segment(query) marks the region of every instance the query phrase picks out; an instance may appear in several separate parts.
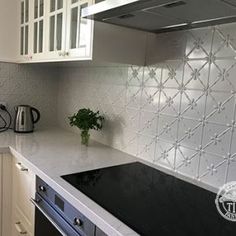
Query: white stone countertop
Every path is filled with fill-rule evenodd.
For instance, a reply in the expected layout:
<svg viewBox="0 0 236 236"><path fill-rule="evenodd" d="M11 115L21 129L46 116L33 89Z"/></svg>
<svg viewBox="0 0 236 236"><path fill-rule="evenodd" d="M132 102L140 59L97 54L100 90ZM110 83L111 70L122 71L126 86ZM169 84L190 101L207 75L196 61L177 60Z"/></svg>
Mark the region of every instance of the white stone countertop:
<svg viewBox="0 0 236 236"><path fill-rule="evenodd" d="M40 130L30 134L17 134L11 131L2 133L0 133L0 153L10 152L15 156L32 171L49 185L95 224L109 236L116 236L120 235L127 236L139 235L115 217L78 190L65 181L60 176L73 173L122 164L137 161L137 160L146 164L153 165L122 152L111 148L93 141L91 141L89 147L82 146L80 143L80 139L79 135L60 129L52 129L48 130ZM208 186L201 186L202 187L214 192L218 191ZM180 178L198 185L198 183L183 177ZM169 172L161 168L157 168L167 173Z"/></svg>

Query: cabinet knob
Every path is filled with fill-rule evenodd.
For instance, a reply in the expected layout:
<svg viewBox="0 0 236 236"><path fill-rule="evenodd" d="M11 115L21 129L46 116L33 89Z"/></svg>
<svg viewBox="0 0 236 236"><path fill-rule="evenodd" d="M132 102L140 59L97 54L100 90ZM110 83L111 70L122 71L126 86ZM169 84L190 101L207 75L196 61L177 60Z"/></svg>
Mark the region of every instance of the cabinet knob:
<svg viewBox="0 0 236 236"><path fill-rule="evenodd" d="M69 56L69 52L65 52L65 56Z"/></svg>
<svg viewBox="0 0 236 236"><path fill-rule="evenodd" d="M82 221L78 218L75 217L73 223L74 225L78 226L82 226Z"/></svg>

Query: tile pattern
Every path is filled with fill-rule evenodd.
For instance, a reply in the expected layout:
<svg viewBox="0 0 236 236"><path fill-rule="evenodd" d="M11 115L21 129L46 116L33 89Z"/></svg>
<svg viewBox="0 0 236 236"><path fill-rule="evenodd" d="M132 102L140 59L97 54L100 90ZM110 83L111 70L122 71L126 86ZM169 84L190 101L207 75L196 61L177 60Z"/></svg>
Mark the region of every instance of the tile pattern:
<svg viewBox="0 0 236 236"><path fill-rule="evenodd" d="M59 112L59 120L61 125L68 124L67 116L82 107L88 107L99 110L106 116L106 123L103 132L93 132L93 137L99 141L121 150L172 170L174 174L186 175L194 179L217 187L230 180L236 180L235 170L236 166L236 99L236 23L214 27L194 30L183 32L186 36L185 56L179 59L164 61L152 66L145 67L127 66L63 69L59 87ZM171 34L169 40L174 39L174 33Z"/></svg>
<svg viewBox="0 0 236 236"><path fill-rule="evenodd" d="M41 118L40 122L35 127L43 127L55 125L57 120L55 117L57 113L57 99L56 101L57 93L57 89L58 89L56 80L58 76L57 75L53 68L49 68L48 66L34 65L20 65L8 63L0 63L0 102L7 102L7 107L11 113L14 118L14 106L21 104L28 104L34 106L40 110L41 114ZM2 116L5 113L0 113ZM1 121L0 126L2 126Z"/></svg>

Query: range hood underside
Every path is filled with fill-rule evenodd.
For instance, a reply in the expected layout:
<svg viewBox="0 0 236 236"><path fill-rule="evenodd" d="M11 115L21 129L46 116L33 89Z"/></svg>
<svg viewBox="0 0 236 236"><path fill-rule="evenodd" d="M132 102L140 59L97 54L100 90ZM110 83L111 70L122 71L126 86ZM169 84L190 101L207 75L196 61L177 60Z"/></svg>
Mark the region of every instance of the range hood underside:
<svg viewBox="0 0 236 236"><path fill-rule="evenodd" d="M115 8L108 9L92 14L86 9L83 11L82 15L95 20L108 23L127 27L146 31L156 33L166 32L176 30L187 29L219 24L234 22L236 22L236 0L141 0L137 1L134 0L133 3L126 4ZM105 1L95 5L103 4Z"/></svg>

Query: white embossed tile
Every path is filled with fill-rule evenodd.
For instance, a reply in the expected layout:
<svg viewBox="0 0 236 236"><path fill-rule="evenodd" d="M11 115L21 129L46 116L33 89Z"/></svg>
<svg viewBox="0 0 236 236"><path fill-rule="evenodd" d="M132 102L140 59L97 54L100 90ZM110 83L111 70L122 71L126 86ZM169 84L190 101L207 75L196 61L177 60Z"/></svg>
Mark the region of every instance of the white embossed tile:
<svg viewBox="0 0 236 236"><path fill-rule="evenodd" d="M157 112L158 111L159 103L160 92L159 91L157 88L149 87L144 87L142 91L141 104L141 109L143 109L149 111Z"/></svg>
<svg viewBox="0 0 236 236"><path fill-rule="evenodd" d="M199 179L203 182L217 187L222 185L224 184L226 179L227 163L223 158L216 156L204 153L203 153L200 158Z"/></svg>
<svg viewBox="0 0 236 236"><path fill-rule="evenodd" d="M193 30L187 32L187 38L186 53L185 53L188 58L204 58L208 56L210 54L211 50L212 36L212 32L213 32L211 27L206 28Z"/></svg>
<svg viewBox="0 0 236 236"><path fill-rule="evenodd" d="M229 154L230 148L231 131L230 128L226 126L214 125L216 124L207 123L204 128L203 140L202 145L203 146L205 151L208 152L223 156L227 155L228 152Z"/></svg>
<svg viewBox="0 0 236 236"><path fill-rule="evenodd" d="M181 93L179 90L175 89L163 89L160 95L160 101L159 112L163 114L174 116L176 116L179 114L180 110Z"/></svg>
<svg viewBox="0 0 236 236"><path fill-rule="evenodd" d="M214 37L212 50L213 54L217 57L234 57L236 54L236 34L234 33L235 29L230 24L224 27L218 27L220 26L215 27Z"/></svg>
<svg viewBox="0 0 236 236"><path fill-rule="evenodd" d="M155 147L156 143L155 142L155 138L151 136L145 135L139 135L138 140L138 157L139 157L148 161L152 162L154 161Z"/></svg>
<svg viewBox="0 0 236 236"><path fill-rule="evenodd" d="M175 150L174 145L173 143L169 143L165 141L163 141L159 139L157 139L156 143L155 158L154 162L157 164L173 170L174 169L175 159Z"/></svg>
<svg viewBox="0 0 236 236"><path fill-rule="evenodd" d="M230 154L232 154L232 155L236 153L236 124L234 120L231 124L229 124L230 129L231 127L232 136L231 134L232 138L231 143Z"/></svg>
<svg viewBox="0 0 236 236"><path fill-rule="evenodd" d="M176 151L175 169L180 173L188 176L191 177L195 178L197 174L197 170L199 161L199 156L196 152L195 150L189 149L182 146L179 146Z"/></svg>
<svg viewBox="0 0 236 236"><path fill-rule="evenodd" d="M146 88L146 86L157 87L160 82L161 82L161 78L162 72L161 67L158 65L154 66L149 66L144 68L143 84Z"/></svg>
<svg viewBox="0 0 236 236"><path fill-rule="evenodd" d="M231 161L230 159L230 164L228 166L227 181L227 182L236 181L236 173L235 175L236 171L236 155L235 153L232 157Z"/></svg>
<svg viewBox="0 0 236 236"><path fill-rule="evenodd" d="M177 139L178 121L175 117L165 116L167 115L162 115L160 114L158 121L158 137L165 140L172 142L176 140Z"/></svg>
<svg viewBox="0 0 236 236"><path fill-rule="evenodd" d="M140 86L142 85L143 77L143 67L131 66L128 69L128 77L127 82L128 86Z"/></svg>
<svg viewBox="0 0 236 236"><path fill-rule="evenodd" d="M187 90L182 94L181 103L181 115L186 118L191 118L197 120L201 119L204 114L205 114L205 110L206 96L204 92L199 90Z"/></svg>
<svg viewBox="0 0 236 236"><path fill-rule="evenodd" d="M139 129L139 133L149 135L155 136L157 133L157 121L158 119L156 113L146 111L142 110L140 116L140 122Z"/></svg>
<svg viewBox="0 0 236 236"><path fill-rule="evenodd" d="M206 118L208 121L215 122L226 125L232 121L234 115L235 103L235 95L231 93L220 93L212 91L208 94L207 100L206 111Z"/></svg>
<svg viewBox="0 0 236 236"><path fill-rule="evenodd" d="M190 60L192 61L187 61L184 68L184 78L183 82L187 90L188 89L199 89L203 90L208 84L209 64L207 60Z"/></svg>
<svg viewBox="0 0 236 236"><path fill-rule="evenodd" d="M141 97L142 93L142 89L141 87L133 86L129 86L128 88L127 86L126 95L126 106L138 109L139 108L140 108Z"/></svg>
<svg viewBox="0 0 236 236"><path fill-rule="evenodd" d="M162 85L167 88L180 88L178 87L182 84L183 70L184 65L183 61L178 61L167 61L162 67Z"/></svg>
<svg viewBox="0 0 236 236"><path fill-rule="evenodd" d="M211 69L210 77L209 81L209 85L212 91L218 91L227 92L236 91L236 82L235 78L236 70L236 60L216 60L214 64L212 64Z"/></svg>
<svg viewBox="0 0 236 236"><path fill-rule="evenodd" d="M197 120L185 119L181 119L179 123L178 134L178 141L179 141L181 145L195 149L197 147L201 144L202 131L202 127L201 123Z"/></svg>

